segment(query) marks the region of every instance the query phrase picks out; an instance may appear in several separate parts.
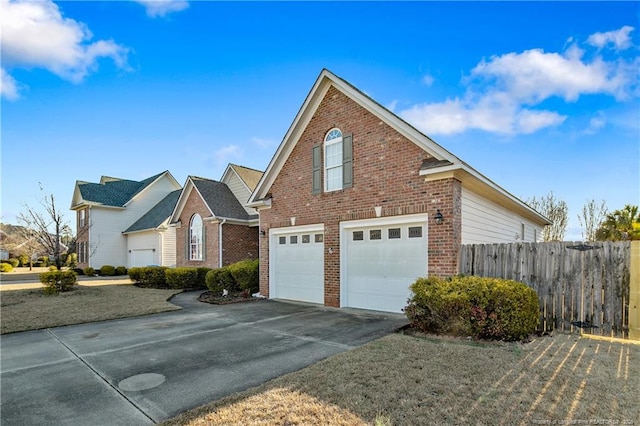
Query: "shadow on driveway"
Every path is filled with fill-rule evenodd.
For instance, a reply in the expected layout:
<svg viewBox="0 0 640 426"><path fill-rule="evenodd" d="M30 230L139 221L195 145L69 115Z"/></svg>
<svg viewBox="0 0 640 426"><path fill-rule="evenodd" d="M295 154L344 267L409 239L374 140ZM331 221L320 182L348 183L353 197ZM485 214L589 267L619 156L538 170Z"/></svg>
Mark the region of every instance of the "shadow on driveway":
<svg viewBox="0 0 640 426"><path fill-rule="evenodd" d="M357 310L328 308L315 305L266 300L226 305L211 305L197 301L198 291L176 295L171 302L184 308L183 310L140 317L4 335L0 339L2 350L0 356L1 408L3 425L65 424L70 425L104 424L115 425L153 424L205 403L258 385L284 374L296 371L330 356L353 348L393 332L407 323L404 315Z"/></svg>

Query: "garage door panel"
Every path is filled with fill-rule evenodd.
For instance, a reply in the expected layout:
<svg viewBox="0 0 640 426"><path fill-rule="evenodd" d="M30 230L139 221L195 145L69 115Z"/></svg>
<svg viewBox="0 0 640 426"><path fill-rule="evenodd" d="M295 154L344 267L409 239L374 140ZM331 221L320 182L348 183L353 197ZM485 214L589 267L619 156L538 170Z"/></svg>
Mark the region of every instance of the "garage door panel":
<svg viewBox="0 0 640 426"><path fill-rule="evenodd" d="M322 241L316 242L315 234L322 234L322 231L316 231L310 234L309 231L301 232L284 232L275 231L269 240L273 241L270 252L270 262L271 266L270 279L270 296L276 298L303 301L315 303L324 303L324 245Z"/></svg>
<svg viewBox="0 0 640 426"><path fill-rule="evenodd" d="M350 226L343 234L345 249L342 282L343 288L344 306L395 312L401 312L410 295L409 287L418 277L427 275L427 248L426 222L405 222L407 223L365 226L360 227ZM361 239L354 240L354 230Z"/></svg>

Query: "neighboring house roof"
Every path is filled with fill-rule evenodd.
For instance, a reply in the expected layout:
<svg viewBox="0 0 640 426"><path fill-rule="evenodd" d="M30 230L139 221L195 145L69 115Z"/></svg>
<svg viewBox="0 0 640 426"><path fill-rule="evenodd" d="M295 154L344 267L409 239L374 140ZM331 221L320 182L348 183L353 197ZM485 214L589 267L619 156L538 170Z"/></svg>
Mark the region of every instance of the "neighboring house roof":
<svg viewBox="0 0 640 426"><path fill-rule="evenodd" d="M228 168L233 169L250 191L253 191L262 177L263 173L262 171L257 170L234 164L229 164Z"/></svg>
<svg viewBox="0 0 640 426"><path fill-rule="evenodd" d="M237 220L245 222L259 219L257 214L250 215L228 186L224 183L210 179L194 176L188 176L187 180L177 202L171 218L171 223L177 223L180 216L191 193L195 190L205 204L211 215L210 219L216 218ZM251 169L243 168L244 170L251 171Z"/></svg>
<svg viewBox="0 0 640 426"><path fill-rule="evenodd" d="M140 181L136 181L105 176L101 177L100 183L93 183L82 181L77 181L73 199L71 209L77 208L83 205L96 205L110 207L123 207L139 194L152 184L165 175L175 182L176 186L180 186L168 170Z"/></svg>
<svg viewBox="0 0 640 426"><path fill-rule="evenodd" d="M192 176L191 179L204 201L214 216L224 218L229 218L245 220L249 220L253 218L257 218L257 215L249 215L239 201L226 184L213 180Z"/></svg>
<svg viewBox="0 0 640 426"><path fill-rule="evenodd" d="M306 98L270 162L264 174L249 199L248 206L257 208L270 205L269 190L293 149L298 140L310 121L330 87L334 87L425 151L432 159L424 163L418 172L428 180L433 180L451 177L459 179L465 186L494 200L538 224L546 225L551 223L548 219L477 171L398 116L346 81L324 68Z"/></svg>
<svg viewBox="0 0 640 426"><path fill-rule="evenodd" d="M176 205L182 190L175 190L167 195L166 197L153 207L132 225L123 232L124 234L148 230L154 230L162 226L170 217Z"/></svg>

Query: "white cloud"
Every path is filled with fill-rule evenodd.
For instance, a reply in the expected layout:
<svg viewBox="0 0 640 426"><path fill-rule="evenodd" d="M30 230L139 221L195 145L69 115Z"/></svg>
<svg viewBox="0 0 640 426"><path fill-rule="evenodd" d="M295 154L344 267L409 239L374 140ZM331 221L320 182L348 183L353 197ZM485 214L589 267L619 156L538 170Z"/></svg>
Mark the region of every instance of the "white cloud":
<svg viewBox="0 0 640 426"><path fill-rule="evenodd" d="M623 26L621 29L605 32L600 32L590 35L586 42L591 45L602 49L611 43L616 50L624 50L632 46L630 35L634 28L630 26Z"/></svg>
<svg viewBox="0 0 640 426"><path fill-rule="evenodd" d="M603 113L600 111L597 115L591 118L589 122L589 126L585 129L584 133L588 134L592 134L596 133L606 125L606 121Z"/></svg>
<svg viewBox="0 0 640 426"><path fill-rule="evenodd" d="M100 40L88 43L94 37L85 24L63 17L57 5L50 0L40 1L17 0L17 1L1 0L2 10L0 17L0 26L2 30L2 43L3 65L8 69L14 67L35 68L44 68L64 79L77 83L81 81L92 71L98 68L98 58L111 58L119 68L126 68L128 49L117 44L112 40Z"/></svg>
<svg viewBox="0 0 640 426"><path fill-rule="evenodd" d="M146 12L149 17L162 17L172 13L181 11L189 7L188 1L184 0L134 0L138 3L142 5L146 8Z"/></svg>
<svg viewBox="0 0 640 426"><path fill-rule="evenodd" d="M243 157L243 152L241 148L237 145L231 144L220 148L215 151L212 156L213 162L215 166L222 166L239 159Z"/></svg>
<svg viewBox="0 0 640 426"><path fill-rule="evenodd" d="M251 140L252 143L259 146L261 148L270 148L276 145L276 144L273 140L265 138L256 137L252 137Z"/></svg>
<svg viewBox="0 0 640 426"><path fill-rule="evenodd" d="M11 100L15 100L19 98L18 89L17 84L14 78L7 73L3 68L0 68L0 95L6 99Z"/></svg>
<svg viewBox="0 0 640 426"><path fill-rule="evenodd" d="M561 125L567 117L554 111L534 109L544 101L554 97L563 99L567 102L576 102L582 95L597 94L612 96L619 100L625 100L639 95L640 59L636 57L629 59L619 57L612 60L606 60L598 54L585 60L585 52L572 43L562 53L545 52L541 49L532 49L517 53L513 52L484 59L472 69L469 76L461 82L467 86L463 96L439 102L419 104L400 112L401 116L428 134L455 134L474 129L501 134L529 134L545 128ZM629 31L624 27L617 32L603 33L602 38L618 40L616 45L622 45Z"/></svg>
<svg viewBox="0 0 640 426"><path fill-rule="evenodd" d="M385 107L389 110L393 112L395 112L395 108L396 109L398 104L398 100L393 100Z"/></svg>
<svg viewBox="0 0 640 426"><path fill-rule="evenodd" d="M434 77L429 74L427 74L423 76L421 80L424 85L428 87L432 86L432 85L434 82Z"/></svg>

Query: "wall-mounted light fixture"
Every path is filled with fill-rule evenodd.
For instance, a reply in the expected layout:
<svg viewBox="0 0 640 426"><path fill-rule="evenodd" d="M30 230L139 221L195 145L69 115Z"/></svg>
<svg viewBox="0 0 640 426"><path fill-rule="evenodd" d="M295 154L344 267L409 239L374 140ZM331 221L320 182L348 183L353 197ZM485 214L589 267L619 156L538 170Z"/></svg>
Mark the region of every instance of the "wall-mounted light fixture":
<svg viewBox="0 0 640 426"><path fill-rule="evenodd" d="M157 250L154 248L152 248L152 252L155 252Z"/></svg>
<svg viewBox="0 0 640 426"><path fill-rule="evenodd" d="M435 215L434 216L435 223L439 225L443 223L444 219L444 218L440 210L438 208L437 211Z"/></svg>
<svg viewBox="0 0 640 426"><path fill-rule="evenodd" d="M266 231L262 229L259 231L260 236L264 236L266 235Z"/></svg>

